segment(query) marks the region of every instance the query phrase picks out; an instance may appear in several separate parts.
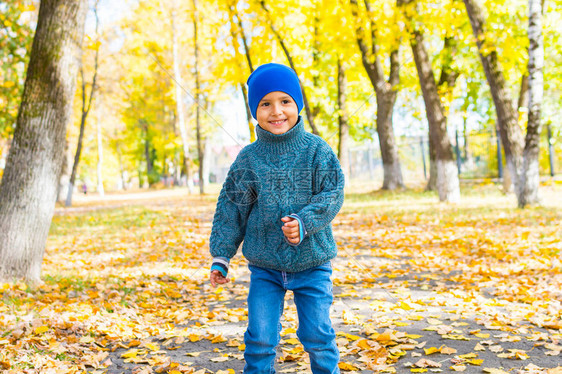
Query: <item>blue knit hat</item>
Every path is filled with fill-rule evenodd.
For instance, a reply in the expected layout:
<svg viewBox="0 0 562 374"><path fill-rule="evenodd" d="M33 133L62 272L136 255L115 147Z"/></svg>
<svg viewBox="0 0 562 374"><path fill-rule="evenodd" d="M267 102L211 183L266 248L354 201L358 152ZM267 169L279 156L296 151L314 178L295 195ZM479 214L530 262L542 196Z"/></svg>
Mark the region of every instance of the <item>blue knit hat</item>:
<svg viewBox="0 0 562 374"><path fill-rule="evenodd" d="M269 63L260 66L250 75L247 82L248 88L248 95L249 105L252 115L255 119L258 105L262 98L271 92L279 91L284 92L291 96L295 102L300 113L303 107L303 98L300 83L297 75L294 70L284 65L273 63Z"/></svg>

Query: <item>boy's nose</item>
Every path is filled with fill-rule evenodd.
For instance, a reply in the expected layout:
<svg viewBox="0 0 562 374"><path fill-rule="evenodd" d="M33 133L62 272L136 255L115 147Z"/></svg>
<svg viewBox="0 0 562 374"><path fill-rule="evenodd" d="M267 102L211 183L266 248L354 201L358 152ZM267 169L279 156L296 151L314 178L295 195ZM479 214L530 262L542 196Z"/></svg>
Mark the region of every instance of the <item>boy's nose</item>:
<svg viewBox="0 0 562 374"><path fill-rule="evenodd" d="M272 105L273 109L273 113L276 114L281 114L282 112L281 107L282 106L278 104L274 104Z"/></svg>

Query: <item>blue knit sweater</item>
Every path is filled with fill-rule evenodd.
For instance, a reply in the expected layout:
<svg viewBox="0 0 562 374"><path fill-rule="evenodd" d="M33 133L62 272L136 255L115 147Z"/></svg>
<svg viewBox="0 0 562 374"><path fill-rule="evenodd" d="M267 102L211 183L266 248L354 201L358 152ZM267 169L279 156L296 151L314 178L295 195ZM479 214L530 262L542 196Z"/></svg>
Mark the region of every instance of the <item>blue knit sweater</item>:
<svg viewBox="0 0 562 374"><path fill-rule="evenodd" d="M243 254L251 265L288 272L298 272L320 265L336 256L337 248L332 234L331 223L343 204L344 177L338 159L327 143L321 138L305 131L300 115L297 124L285 134L275 135L257 126L257 140L242 149L229 171L218 199L210 240L210 253L214 257L212 269L220 270L226 277L229 263L243 240ZM286 240L282 230L284 216L291 216L299 221L301 228L301 241L295 246Z"/></svg>

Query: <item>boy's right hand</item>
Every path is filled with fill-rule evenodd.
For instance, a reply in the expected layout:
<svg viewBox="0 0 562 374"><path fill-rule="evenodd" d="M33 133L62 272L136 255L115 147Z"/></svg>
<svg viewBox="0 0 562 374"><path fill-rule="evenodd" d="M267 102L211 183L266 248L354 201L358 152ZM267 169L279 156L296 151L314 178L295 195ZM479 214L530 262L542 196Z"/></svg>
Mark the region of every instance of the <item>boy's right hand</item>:
<svg viewBox="0 0 562 374"><path fill-rule="evenodd" d="M210 275L210 281L212 286L215 287L219 284L224 284L230 282L230 278L227 278L223 276L221 272L217 270L213 270Z"/></svg>

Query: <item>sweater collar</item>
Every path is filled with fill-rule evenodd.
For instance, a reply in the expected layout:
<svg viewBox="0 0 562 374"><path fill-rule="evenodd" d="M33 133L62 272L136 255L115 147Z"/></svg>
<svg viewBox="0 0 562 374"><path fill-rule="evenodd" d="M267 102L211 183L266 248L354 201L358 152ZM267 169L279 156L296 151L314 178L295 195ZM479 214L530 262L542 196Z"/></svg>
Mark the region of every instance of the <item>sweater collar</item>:
<svg viewBox="0 0 562 374"><path fill-rule="evenodd" d="M265 130L258 125L256 126L257 142L260 148L263 148L268 151L276 153L285 153L299 148L297 147L304 142L306 132L304 128L304 121L300 115L295 126L285 133L277 135Z"/></svg>

